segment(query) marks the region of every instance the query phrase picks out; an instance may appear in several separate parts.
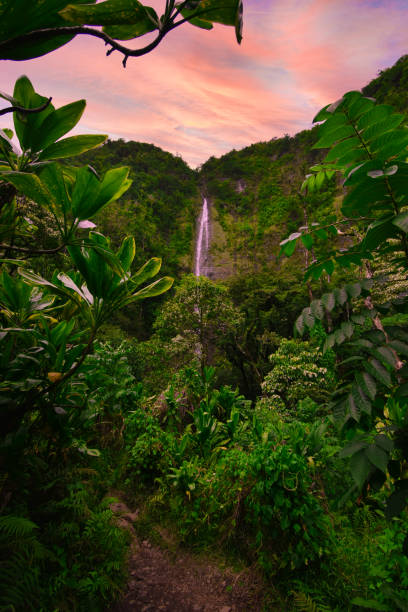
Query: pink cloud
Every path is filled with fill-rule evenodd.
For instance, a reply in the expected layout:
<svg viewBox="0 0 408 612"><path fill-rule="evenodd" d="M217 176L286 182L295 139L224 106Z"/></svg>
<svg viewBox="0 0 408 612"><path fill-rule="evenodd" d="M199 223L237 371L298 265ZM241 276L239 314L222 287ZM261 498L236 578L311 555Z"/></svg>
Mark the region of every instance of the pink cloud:
<svg viewBox="0 0 408 612"><path fill-rule="evenodd" d="M15 78L25 72L41 94L53 95L57 106L85 96L88 103L80 131L90 130L128 139L150 142L181 155L192 165L200 164L212 155L219 155L229 150L307 128L317 110L349 89L360 88L376 75L377 71L391 64L408 49L408 37L403 23L408 16L408 5L398 0L369 1L363 0L245 0L244 39L240 48L235 42L233 29L218 25L209 33L187 25L170 34L154 52L140 59L129 60L126 70L122 68L120 55L116 53L106 59L101 41L82 38L43 58L20 63L3 62L0 88L9 91ZM161 0L153 0L156 7L164 6Z"/></svg>

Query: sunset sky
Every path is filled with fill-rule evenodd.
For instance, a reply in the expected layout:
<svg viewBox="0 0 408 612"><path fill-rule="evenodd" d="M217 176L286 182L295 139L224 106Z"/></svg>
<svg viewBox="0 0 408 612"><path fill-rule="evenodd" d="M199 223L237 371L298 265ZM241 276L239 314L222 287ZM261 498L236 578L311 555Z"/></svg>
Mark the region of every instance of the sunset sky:
<svg viewBox="0 0 408 612"><path fill-rule="evenodd" d="M213 155L218 156L234 148L238 149L255 142L295 133L308 127L317 110L350 89L359 89L377 75L378 71L390 66L402 55L408 53L408 0L244 0L244 39L240 46L236 43L233 29L221 25L208 32L187 24L170 34L155 51L141 58L129 59L127 68L123 69L120 54L114 53L107 59L102 41L82 36L48 56L25 62L0 62L0 90L11 92L16 78L26 73L39 93L52 96L56 107L81 98L87 99L87 108L80 124L80 133L106 133L113 137L148 142L180 155L194 168ZM165 0L149 1L159 12ZM2 118L1 127L9 126L8 116Z"/></svg>

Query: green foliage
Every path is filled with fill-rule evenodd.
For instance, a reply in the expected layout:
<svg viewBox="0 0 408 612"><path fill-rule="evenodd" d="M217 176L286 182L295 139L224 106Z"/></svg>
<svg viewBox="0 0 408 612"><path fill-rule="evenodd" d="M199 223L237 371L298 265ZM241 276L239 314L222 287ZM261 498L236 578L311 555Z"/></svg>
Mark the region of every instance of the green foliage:
<svg viewBox="0 0 408 612"><path fill-rule="evenodd" d="M404 298L375 307L368 292L373 284L370 263L374 251L378 256L392 252L397 258L395 262L407 269L407 246L405 216L408 169L406 161L407 138L404 115L394 114L391 106L381 105L357 92L350 92L337 102L322 109L314 120L323 122L316 147L331 147L323 163L313 169L316 174L309 176L303 187L309 189L318 182L319 173L328 170L338 170L344 175L347 192L342 204L342 212L355 229L356 243L340 251L334 250L328 259L314 263L307 273L318 279L324 270L331 274L335 266L364 265L368 278L326 294L319 300L314 300L297 321L296 328L300 333L313 328L317 320L323 321L338 306L343 306L360 296L364 298L364 307L359 307L353 314L348 307L347 319L325 339L324 350L341 344L338 350L342 356L342 384L332 397L332 406L336 417L349 428L347 439L350 443L342 450L343 456L350 456L350 465L358 490L369 486L380 490L388 477L388 466L396 463L394 487L388 500L386 513L389 518L400 513L406 505L408 491L406 479L402 475L402 463L407 459L406 450L394 452L394 439L405 438L404 429L391 422L384 408L387 396L393 396L405 403L405 361L408 354L405 326L385 325L381 322L381 313L392 314L392 308L405 312L406 306ZM283 243L284 250L301 236L300 232ZM357 422L357 426L350 425L350 420Z"/></svg>
<svg viewBox="0 0 408 612"><path fill-rule="evenodd" d="M317 348L312 346L308 343L283 339L276 352L269 356L273 369L266 375L262 387L264 395L272 400L277 399L278 406L283 402L286 413L291 418L296 418L297 412L296 407L299 401L308 398L313 401L320 402L327 400L334 383L334 373L319 363L323 354Z"/></svg>
<svg viewBox="0 0 408 612"><path fill-rule="evenodd" d="M303 185L303 189L309 191L322 184L321 173L339 171L344 175L344 186L348 189L341 206L343 217L328 225L326 229L335 236L338 232L337 225L344 223L357 225L363 223L363 238L344 249L331 251L328 256L309 268L306 275L319 278L324 270L331 275L336 266L349 267L372 258L372 250L385 251L389 238L397 238L401 243L401 250L406 251L405 222L406 187L408 174L408 166L406 162L406 148L408 144L404 115L393 113L392 107L385 105L376 105L374 101L358 92L350 92L337 102L327 106L316 116L315 121L324 122L319 131L319 138L315 148L331 148L322 163L312 168L313 172ZM289 244L294 250L294 244L305 232L299 231L282 242L283 248L288 254ZM328 239L328 233L319 228L310 230L306 227L307 235L320 232L320 238ZM304 246L309 249L313 245L312 241Z"/></svg>
<svg viewBox="0 0 408 612"><path fill-rule="evenodd" d="M317 603L313 601L311 597L301 592L295 592L293 595L294 602L297 610L304 612L331 612L331 609L326 606Z"/></svg>
<svg viewBox="0 0 408 612"><path fill-rule="evenodd" d="M392 105L398 112L407 113L408 109L407 103L401 93L407 87L408 77L408 56L404 55L390 68L379 72L379 76L364 87L362 91L365 96L374 97L379 103Z"/></svg>
<svg viewBox="0 0 408 612"><path fill-rule="evenodd" d="M174 297L166 302L155 322L156 333L161 340L166 342L170 364L172 356L179 365L186 365L193 360L198 359L202 369L215 361L217 353L220 354L229 336L233 336L234 332L240 321L240 313L233 305L224 286L215 283L204 277L197 278L192 275L186 275L177 288Z"/></svg>

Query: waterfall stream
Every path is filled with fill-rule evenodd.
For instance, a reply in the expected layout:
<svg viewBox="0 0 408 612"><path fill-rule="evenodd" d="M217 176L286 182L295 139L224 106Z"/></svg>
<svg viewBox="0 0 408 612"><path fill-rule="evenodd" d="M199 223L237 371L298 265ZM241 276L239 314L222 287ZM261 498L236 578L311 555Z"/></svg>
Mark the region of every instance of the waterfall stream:
<svg viewBox="0 0 408 612"><path fill-rule="evenodd" d="M209 248L210 244L209 233L210 230L209 225L209 212L207 199L203 196L203 204L199 220L199 225L196 243L195 254L195 261L194 272L196 276L208 276L209 270Z"/></svg>

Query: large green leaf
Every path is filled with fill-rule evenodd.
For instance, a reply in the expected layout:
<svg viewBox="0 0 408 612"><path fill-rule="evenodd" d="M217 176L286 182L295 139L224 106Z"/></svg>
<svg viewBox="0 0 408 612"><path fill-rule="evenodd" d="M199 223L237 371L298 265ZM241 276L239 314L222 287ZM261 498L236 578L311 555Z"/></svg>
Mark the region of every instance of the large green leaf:
<svg viewBox="0 0 408 612"><path fill-rule="evenodd" d="M59 210L64 214L70 209L70 203L62 170L58 164L54 163L50 163L45 165L40 171L39 176L42 183L53 197L53 199Z"/></svg>
<svg viewBox="0 0 408 612"><path fill-rule="evenodd" d="M129 167L121 167L119 168L111 169L105 174L96 197L92 205L86 207L87 216L91 217L103 207L108 204L117 199L130 187L132 181L128 179Z"/></svg>
<svg viewBox="0 0 408 612"><path fill-rule="evenodd" d="M140 285L147 280L154 277L159 271L161 267L162 262L161 258L152 258L147 262L131 277L130 281L135 288Z"/></svg>
<svg viewBox="0 0 408 612"><path fill-rule="evenodd" d="M0 0L0 59L25 60L43 55L65 44L72 39L74 35L58 35L47 33L40 34L36 32L24 41L14 39L19 36L28 34L34 31L49 28L54 28L65 24L57 12L66 6L68 0L43 0L39 1L27 0ZM77 3L87 1L92 3L96 0L72 0Z"/></svg>
<svg viewBox="0 0 408 612"><path fill-rule="evenodd" d="M62 107L54 111L47 116L41 124L41 128L34 137L32 143L32 150L39 151L47 147L52 144L72 129L79 121L85 109L86 104L86 100L80 100Z"/></svg>
<svg viewBox="0 0 408 612"><path fill-rule="evenodd" d="M242 25L243 5L242 0L218 0L201 0L196 11L197 17L202 21L207 21L211 23L220 23L226 25L235 26L236 37L239 44L242 39ZM189 7L181 11L184 17L189 18L194 14ZM206 27L197 22L195 23L191 22L199 27Z"/></svg>
<svg viewBox="0 0 408 612"><path fill-rule="evenodd" d="M74 217L82 220L87 219L91 216L90 212L94 207L94 203L98 193L100 184L94 172L89 167L82 167L76 174L75 181L72 193L72 197L71 206Z"/></svg>
<svg viewBox="0 0 408 612"><path fill-rule="evenodd" d="M336 144L330 151L326 156L325 161L329 162L344 159L346 154L352 152L353 154L353 160L354 162L356 157L366 159L367 155L361 147L361 143L357 137L352 137L342 141Z"/></svg>
<svg viewBox="0 0 408 612"><path fill-rule="evenodd" d="M388 217L384 220L379 220L371 224L368 229L364 238L363 244L365 249L371 250L376 249L380 245L384 243L388 238L392 238L398 236L398 231L396 227L399 223L395 223L396 218L392 218Z"/></svg>
<svg viewBox="0 0 408 612"><path fill-rule="evenodd" d="M0 44L0 59L19 61L29 60L30 59L40 57L63 46L72 40L76 36L71 34L59 35L42 32L44 33L36 33L22 43L19 41L16 42L12 40L6 43Z"/></svg>
<svg viewBox="0 0 408 612"><path fill-rule="evenodd" d="M157 296L169 290L173 286L174 279L168 277L164 277L133 294L131 300L138 300Z"/></svg>
<svg viewBox="0 0 408 612"><path fill-rule="evenodd" d="M336 125L331 131L327 130L324 136L315 144L313 148L326 148L330 147L335 143L343 140L351 136L355 136L355 131L353 127L349 125L344 125L340 126Z"/></svg>
<svg viewBox="0 0 408 612"><path fill-rule="evenodd" d="M69 4L59 13L62 18L71 25L84 25L115 26L120 25L127 26L130 24L144 24L148 14L143 4L137 0L107 0L91 6L87 5L79 5ZM156 13L150 8L149 14L156 17L156 22L158 25L158 18ZM144 33L152 30L146 30Z"/></svg>
<svg viewBox="0 0 408 612"><path fill-rule="evenodd" d="M15 186L17 190L23 194L28 198L47 208L55 210L56 208L56 202L54 196L54 194L47 189L38 176L30 173L18 172L13 172L2 173L0 177Z"/></svg>
<svg viewBox="0 0 408 612"><path fill-rule="evenodd" d="M153 31L158 28L158 16L152 7L143 6L144 12L140 13L140 18L137 22L130 25L108 25L103 28L103 31L109 36L114 39L123 40L128 40L139 37L145 34Z"/></svg>
<svg viewBox="0 0 408 612"><path fill-rule="evenodd" d="M128 272L135 256L135 241L133 237L128 237L123 240L121 247L118 252L118 257L121 264L124 272Z"/></svg>
<svg viewBox="0 0 408 612"><path fill-rule="evenodd" d="M358 120L357 127L360 130L367 128L380 122L387 118L387 117L393 113L393 107L386 105L377 105L367 112Z"/></svg>
<svg viewBox="0 0 408 612"><path fill-rule="evenodd" d="M48 115L53 112L54 108L50 103L46 109L38 113L27 114L17 113L13 113L15 131L20 143L22 150L32 150L35 137L41 124ZM36 93L30 81L25 75L16 80L13 96L19 102L19 106L29 109L38 108L47 102L47 98L41 96Z"/></svg>
<svg viewBox="0 0 408 612"><path fill-rule="evenodd" d="M49 160L73 157L99 146L105 143L108 138L108 135L93 135L84 135L72 136L58 141L43 149L39 157L40 160Z"/></svg>

